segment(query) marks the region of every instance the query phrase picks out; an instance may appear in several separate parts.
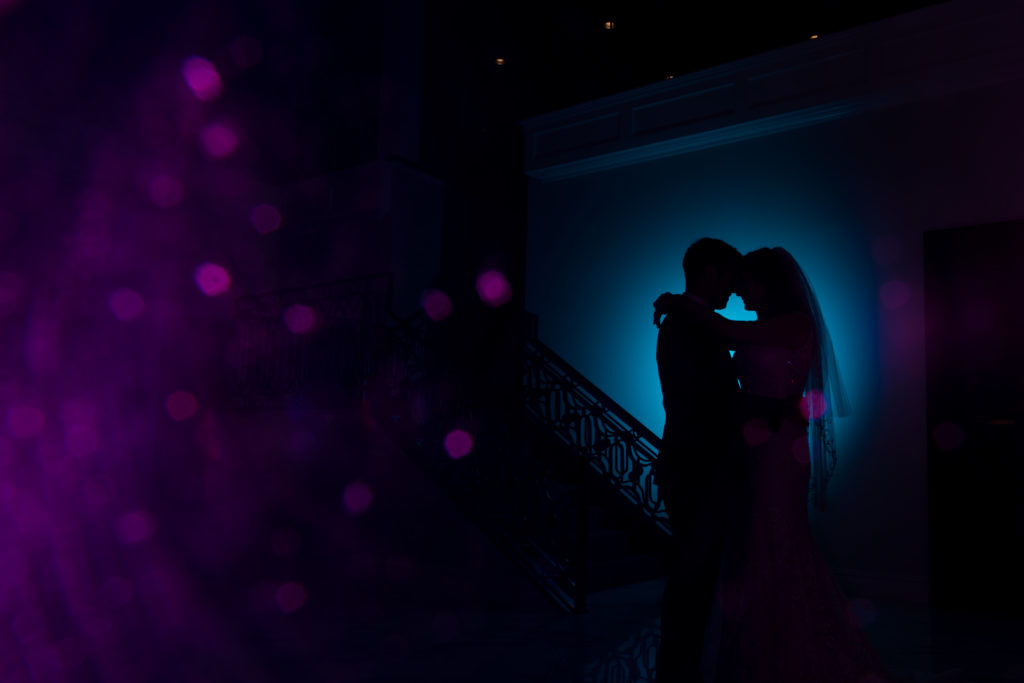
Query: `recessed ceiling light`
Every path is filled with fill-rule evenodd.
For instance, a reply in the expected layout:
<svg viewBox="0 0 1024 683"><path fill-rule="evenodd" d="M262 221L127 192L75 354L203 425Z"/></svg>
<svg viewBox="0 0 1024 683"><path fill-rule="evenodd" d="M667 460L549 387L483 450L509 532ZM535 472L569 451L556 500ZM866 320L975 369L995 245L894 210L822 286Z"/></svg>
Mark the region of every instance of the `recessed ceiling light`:
<svg viewBox="0 0 1024 683"><path fill-rule="evenodd" d="M495 61L496 65L501 66L505 65L505 59L503 58L497 58Z"/></svg>

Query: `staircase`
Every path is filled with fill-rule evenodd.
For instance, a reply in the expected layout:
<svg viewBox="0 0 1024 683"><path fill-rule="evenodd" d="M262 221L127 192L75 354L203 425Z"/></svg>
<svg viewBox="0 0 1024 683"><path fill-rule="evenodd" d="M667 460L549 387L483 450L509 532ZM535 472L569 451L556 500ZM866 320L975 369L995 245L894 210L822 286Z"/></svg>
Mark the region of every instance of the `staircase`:
<svg viewBox="0 0 1024 683"><path fill-rule="evenodd" d="M403 321L387 313L390 280L384 275L259 295L242 300L236 312L240 348L238 372L244 406L307 401L322 403L339 394L360 396L366 408L405 451L536 585L565 612L585 612L587 594L663 575L669 535L667 519L650 472L659 444L658 438L531 333L525 342L522 379L523 411L515 415L489 415L464 394L444 357L436 326L422 314ZM308 307L317 317L315 329L299 339L281 323L284 308L297 304ZM445 435L460 426L474 437L473 450L463 458L452 458L444 448Z"/></svg>

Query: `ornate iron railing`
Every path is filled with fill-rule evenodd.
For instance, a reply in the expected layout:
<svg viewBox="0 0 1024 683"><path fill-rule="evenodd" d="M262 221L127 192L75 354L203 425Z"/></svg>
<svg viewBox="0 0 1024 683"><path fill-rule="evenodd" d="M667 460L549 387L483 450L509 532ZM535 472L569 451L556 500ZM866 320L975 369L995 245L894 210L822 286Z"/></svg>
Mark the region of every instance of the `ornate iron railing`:
<svg viewBox="0 0 1024 683"><path fill-rule="evenodd" d="M600 474L665 534L670 534L667 515L653 478L653 467L661 442L651 431L588 380L551 349L534 337L526 345L525 391L527 413L532 419L548 428L563 442L584 458L590 467Z"/></svg>
<svg viewBox="0 0 1024 683"><path fill-rule="evenodd" d="M654 682L657 650L661 640L660 619L658 622L646 625L601 658L590 662L585 666L584 677L586 681L596 683L650 683Z"/></svg>
<svg viewBox="0 0 1024 683"><path fill-rule="evenodd" d="M318 389L359 391L380 340L380 332L386 323L390 304L392 283L391 275L374 275L329 283L299 287L243 297L236 302L235 317L237 346L235 356L241 402L245 405L277 404Z"/></svg>

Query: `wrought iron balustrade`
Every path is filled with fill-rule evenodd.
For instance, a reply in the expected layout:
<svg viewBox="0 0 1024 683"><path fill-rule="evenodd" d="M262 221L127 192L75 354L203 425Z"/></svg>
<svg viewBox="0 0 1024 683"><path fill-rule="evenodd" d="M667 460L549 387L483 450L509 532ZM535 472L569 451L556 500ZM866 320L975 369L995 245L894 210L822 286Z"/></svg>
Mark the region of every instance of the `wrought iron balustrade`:
<svg viewBox="0 0 1024 683"><path fill-rule="evenodd" d="M527 340L524 378L527 414L533 419L548 428L562 441L578 454L625 498L639 508L650 521L666 534L670 534L667 515L653 479L653 467L661 442L652 432L541 341L534 338Z"/></svg>

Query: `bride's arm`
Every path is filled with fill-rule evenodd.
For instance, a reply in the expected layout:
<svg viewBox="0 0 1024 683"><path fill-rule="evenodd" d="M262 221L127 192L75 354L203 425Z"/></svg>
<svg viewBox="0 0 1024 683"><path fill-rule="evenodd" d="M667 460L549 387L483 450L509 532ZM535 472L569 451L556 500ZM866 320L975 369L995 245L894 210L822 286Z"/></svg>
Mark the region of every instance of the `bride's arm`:
<svg viewBox="0 0 1024 683"><path fill-rule="evenodd" d="M756 321L736 321L725 318L708 308L695 303L680 295L662 295L655 303L656 313L677 312L694 316L706 324L716 333L725 338L731 348L739 344L749 344L798 348L812 337L814 333L813 323L805 314L796 312Z"/></svg>
<svg viewBox="0 0 1024 683"><path fill-rule="evenodd" d="M718 334L726 338L730 345L739 344L747 344L771 346L781 346L792 349L798 348L811 339L814 333L812 321L805 315L798 312L782 315L763 320L751 321L737 321L728 319L712 311L707 317L708 325Z"/></svg>

